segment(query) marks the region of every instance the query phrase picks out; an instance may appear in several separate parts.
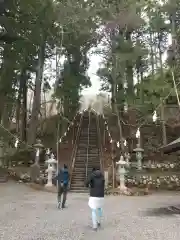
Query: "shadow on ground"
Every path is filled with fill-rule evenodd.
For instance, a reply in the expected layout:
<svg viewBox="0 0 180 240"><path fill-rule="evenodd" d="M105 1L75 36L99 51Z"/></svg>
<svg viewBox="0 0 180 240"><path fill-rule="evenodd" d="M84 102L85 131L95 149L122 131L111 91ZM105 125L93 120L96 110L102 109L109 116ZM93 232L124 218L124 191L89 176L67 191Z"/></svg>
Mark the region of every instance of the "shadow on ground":
<svg viewBox="0 0 180 240"><path fill-rule="evenodd" d="M179 214L180 216L180 205L176 205L172 206L168 206L164 207L156 208L149 209L143 212L143 215L148 216L166 216L164 215L172 216L176 214L177 215Z"/></svg>

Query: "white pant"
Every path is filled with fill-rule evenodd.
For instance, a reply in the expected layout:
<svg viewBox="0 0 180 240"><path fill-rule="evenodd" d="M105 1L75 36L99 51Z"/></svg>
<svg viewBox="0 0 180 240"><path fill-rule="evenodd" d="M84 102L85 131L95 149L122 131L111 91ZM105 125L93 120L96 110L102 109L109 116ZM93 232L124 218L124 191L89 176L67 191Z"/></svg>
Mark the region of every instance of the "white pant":
<svg viewBox="0 0 180 240"><path fill-rule="evenodd" d="M104 198L94 197L89 197L89 201L88 204L91 209L95 209L102 208L104 204Z"/></svg>
<svg viewBox="0 0 180 240"><path fill-rule="evenodd" d="M100 223L102 215L102 209L104 202L104 198L93 197L89 197L89 200L88 204L91 209L92 213L92 220L93 228L97 228L98 223Z"/></svg>

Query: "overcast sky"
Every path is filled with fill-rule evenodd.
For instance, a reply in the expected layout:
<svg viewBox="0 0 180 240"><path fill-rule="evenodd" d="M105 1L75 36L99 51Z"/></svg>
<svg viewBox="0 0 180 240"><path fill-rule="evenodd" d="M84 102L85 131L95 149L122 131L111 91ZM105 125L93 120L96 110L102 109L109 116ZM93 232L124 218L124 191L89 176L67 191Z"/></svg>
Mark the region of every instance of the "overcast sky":
<svg viewBox="0 0 180 240"><path fill-rule="evenodd" d="M102 62L102 58L97 55L94 54L90 56L90 66L88 70L88 74L91 80L92 86L89 88L83 90L82 93L83 94L96 94L98 93L101 86L100 81L100 80L96 74L97 71L101 62Z"/></svg>

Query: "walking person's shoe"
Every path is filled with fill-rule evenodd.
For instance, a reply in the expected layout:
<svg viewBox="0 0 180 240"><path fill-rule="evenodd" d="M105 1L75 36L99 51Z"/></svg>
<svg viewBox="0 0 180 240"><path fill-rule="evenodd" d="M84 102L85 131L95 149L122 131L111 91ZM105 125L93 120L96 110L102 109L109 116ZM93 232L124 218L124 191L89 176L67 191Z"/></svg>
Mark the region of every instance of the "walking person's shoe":
<svg viewBox="0 0 180 240"><path fill-rule="evenodd" d="M61 209L61 202L58 202L57 208L60 209Z"/></svg>
<svg viewBox="0 0 180 240"><path fill-rule="evenodd" d="M61 206L62 209L66 208L66 207L65 203L62 203L62 208Z"/></svg>
<svg viewBox="0 0 180 240"><path fill-rule="evenodd" d="M102 227L101 226L101 223L99 221L97 224L98 228Z"/></svg>

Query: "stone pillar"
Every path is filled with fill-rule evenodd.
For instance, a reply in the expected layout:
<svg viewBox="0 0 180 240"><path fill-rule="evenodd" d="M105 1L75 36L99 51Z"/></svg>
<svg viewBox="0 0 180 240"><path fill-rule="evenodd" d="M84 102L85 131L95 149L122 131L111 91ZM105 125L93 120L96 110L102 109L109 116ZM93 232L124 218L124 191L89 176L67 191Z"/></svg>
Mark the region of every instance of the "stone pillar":
<svg viewBox="0 0 180 240"><path fill-rule="evenodd" d="M121 191L126 191L127 187L126 189L125 182L125 172L126 174L125 166L128 164L126 163L128 162L124 161L124 157L122 156L121 156L119 161L115 163L118 165L118 170L120 182L120 186L119 187Z"/></svg>
<svg viewBox="0 0 180 240"><path fill-rule="evenodd" d="M109 183L108 178L108 170L107 170L105 171L104 172L105 184L105 188L108 188L108 181Z"/></svg>
<svg viewBox="0 0 180 240"><path fill-rule="evenodd" d="M37 142L38 143L34 144L35 150L36 148L35 162L37 164L39 164L39 159L40 153L42 150L44 146L43 145L41 142L41 140L37 140Z"/></svg>
<svg viewBox="0 0 180 240"><path fill-rule="evenodd" d="M46 151L45 157L45 161L47 161L49 159L50 155L50 151L49 147Z"/></svg>
<svg viewBox="0 0 180 240"><path fill-rule="evenodd" d="M47 168L48 177L46 187L52 187L53 186L52 183L53 169L54 171L52 164L48 164L48 170Z"/></svg>
<svg viewBox="0 0 180 240"><path fill-rule="evenodd" d="M30 172L30 177L32 182L37 182L38 178L39 180L40 174L40 166L38 164L34 163L31 167Z"/></svg>
<svg viewBox="0 0 180 240"><path fill-rule="evenodd" d="M139 171L142 170L142 162L144 149L140 148L140 146L138 143L137 148L136 148L132 151L136 153L137 164L137 168Z"/></svg>
<svg viewBox="0 0 180 240"><path fill-rule="evenodd" d="M4 139L0 138L0 167L4 166L3 165L3 161L4 153L3 149L4 143L3 145L3 140Z"/></svg>
<svg viewBox="0 0 180 240"><path fill-rule="evenodd" d="M57 164L57 160L54 158L54 154L51 154L50 160L49 158L47 161L46 161L48 165L48 169L45 171L48 173L48 177L46 187L51 187L53 186L52 182L53 176L53 174L56 170L55 164Z"/></svg>

